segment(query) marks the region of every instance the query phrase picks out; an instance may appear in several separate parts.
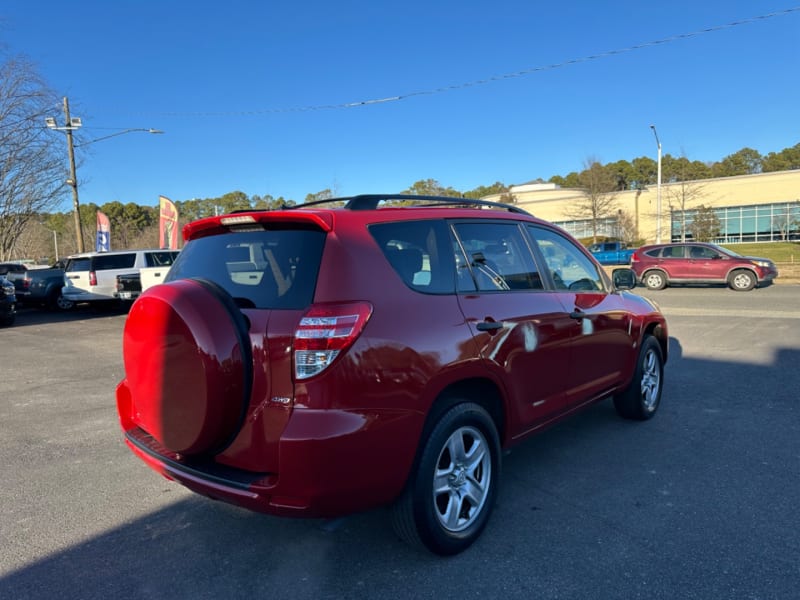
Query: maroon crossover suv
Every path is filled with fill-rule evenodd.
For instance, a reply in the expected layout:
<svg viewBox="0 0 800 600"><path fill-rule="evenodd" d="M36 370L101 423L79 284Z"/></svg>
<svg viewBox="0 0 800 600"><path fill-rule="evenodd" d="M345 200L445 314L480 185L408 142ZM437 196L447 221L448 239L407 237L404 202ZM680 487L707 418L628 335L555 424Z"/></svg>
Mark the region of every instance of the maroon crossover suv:
<svg viewBox="0 0 800 600"><path fill-rule="evenodd" d="M639 279L648 289L659 290L673 283L727 284L734 291L748 291L763 283L770 283L778 274L777 268L771 260L764 258L742 256L732 251L714 244L697 242L687 242L645 246L636 250L631 259L631 266Z"/></svg>
<svg viewBox="0 0 800 600"><path fill-rule="evenodd" d="M401 538L440 554L456 554L474 541L485 527L498 493L502 451L589 404L611 396L621 417L644 421L654 415L660 403L668 344L666 320L653 303L627 291L636 284L631 269L618 269L610 279L583 247L561 230L514 207L475 200L419 196L369 195L319 202L273 211L250 211L200 219L183 227L186 243L164 283L146 290L130 309L123 335L125 377L117 389L118 412L127 444L136 455L160 474L208 497L275 515L331 517L391 504L394 526Z"/></svg>

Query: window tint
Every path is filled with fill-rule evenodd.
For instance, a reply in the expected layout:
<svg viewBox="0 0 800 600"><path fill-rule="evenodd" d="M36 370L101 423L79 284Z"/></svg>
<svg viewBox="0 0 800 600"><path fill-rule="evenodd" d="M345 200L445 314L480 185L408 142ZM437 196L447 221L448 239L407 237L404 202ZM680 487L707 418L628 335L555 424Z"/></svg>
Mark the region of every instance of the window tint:
<svg viewBox="0 0 800 600"><path fill-rule="evenodd" d="M180 253L171 268L165 281L196 277L210 279L225 289L242 308L301 309L306 307L312 302L325 238L325 232L308 229L280 229L267 231L238 232L201 238L189 242Z"/></svg>
<svg viewBox="0 0 800 600"><path fill-rule="evenodd" d="M534 290L543 289L543 284L529 248L517 224L513 223L473 222L460 222L452 225L465 255L459 260L468 268L477 290L486 291L513 290ZM459 280L459 289L463 291L469 290L469 282Z"/></svg>
<svg viewBox="0 0 800 600"><path fill-rule="evenodd" d="M65 269L66 272L86 272L90 271L91 264L91 260L89 257L69 259Z"/></svg>
<svg viewBox="0 0 800 600"><path fill-rule="evenodd" d="M161 251L157 252L149 252L145 254L146 267L155 267L172 265L177 257L178 253L177 251Z"/></svg>
<svg viewBox="0 0 800 600"><path fill-rule="evenodd" d="M136 253L128 253L124 254L99 255L92 258L92 263L93 270L103 270L122 269L133 268L136 260Z"/></svg>
<svg viewBox="0 0 800 600"><path fill-rule="evenodd" d="M663 248L661 256L664 258L684 258L685 254L685 246L668 246Z"/></svg>
<svg viewBox="0 0 800 600"><path fill-rule="evenodd" d="M528 226L528 230L543 256L557 289L566 289L575 291L605 290L602 277L593 262L570 241L565 237L552 230L536 226Z"/></svg>
<svg viewBox="0 0 800 600"><path fill-rule="evenodd" d="M695 259L712 259L720 255L716 251L710 248L701 246L691 246L690 249L690 258Z"/></svg>
<svg viewBox="0 0 800 600"><path fill-rule="evenodd" d="M369 226L369 231L395 271L409 287L421 292L437 294L454 293L454 261L449 234L445 222L441 220L424 220L376 224Z"/></svg>

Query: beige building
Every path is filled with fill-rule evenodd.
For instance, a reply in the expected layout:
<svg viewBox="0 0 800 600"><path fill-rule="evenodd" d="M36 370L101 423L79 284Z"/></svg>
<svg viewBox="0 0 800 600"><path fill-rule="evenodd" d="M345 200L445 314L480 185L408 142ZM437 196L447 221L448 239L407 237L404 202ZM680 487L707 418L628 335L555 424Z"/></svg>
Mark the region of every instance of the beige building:
<svg viewBox="0 0 800 600"><path fill-rule="evenodd" d="M717 241L723 243L766 241L800 240L800 170L794 170L679 183L661 183L661 242L681 241L683 229L687 238L692 238L689 228L695 210L701 205L714 208L720 223L721 233ZM584 198L579 189L558 188L555 184L528 184L510 187L517 205L539 217L558 224L578 238L592 237L591 221L570 220L569 209ZM639 234L635 237L652 244L657 240L658 218L658 192L656 184L644 190L618 192L615 198L617 212L625 212ZM621 238L618 218L614 216L599 221L598 235ZM501 196L495 195L486 199L498 201Z"/></svg>

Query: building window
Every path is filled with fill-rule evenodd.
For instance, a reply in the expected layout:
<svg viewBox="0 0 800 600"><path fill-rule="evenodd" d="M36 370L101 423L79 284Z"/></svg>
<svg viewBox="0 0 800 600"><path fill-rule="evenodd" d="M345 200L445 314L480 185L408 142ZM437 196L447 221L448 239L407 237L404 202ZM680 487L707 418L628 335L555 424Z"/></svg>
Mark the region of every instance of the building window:
<svg viewBox="0 0 800 600"><path fill-rule="evenodd" d="M720 223L720 233L714 242L730 244L753 242L800 241L800 200L769 204L713 208ZM680 211L676 210L671 212L671 241L676 242L682 241L681 229L684 222L686 226L685 240L692 240L691 225L697 210Z"/></svg>

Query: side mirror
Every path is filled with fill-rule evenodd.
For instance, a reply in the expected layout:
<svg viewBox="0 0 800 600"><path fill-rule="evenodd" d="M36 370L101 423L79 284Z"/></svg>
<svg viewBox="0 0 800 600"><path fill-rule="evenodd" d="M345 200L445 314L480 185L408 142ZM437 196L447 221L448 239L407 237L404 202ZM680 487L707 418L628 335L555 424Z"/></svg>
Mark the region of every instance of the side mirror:
<svg viewBox="0 0 800 600"><path fill-rule="evenodd" d="M620 290L629 290L635 288L637 279L634 271L629 268L618 268L613 270L612 275L612 279L615 289Z"/></svg>

